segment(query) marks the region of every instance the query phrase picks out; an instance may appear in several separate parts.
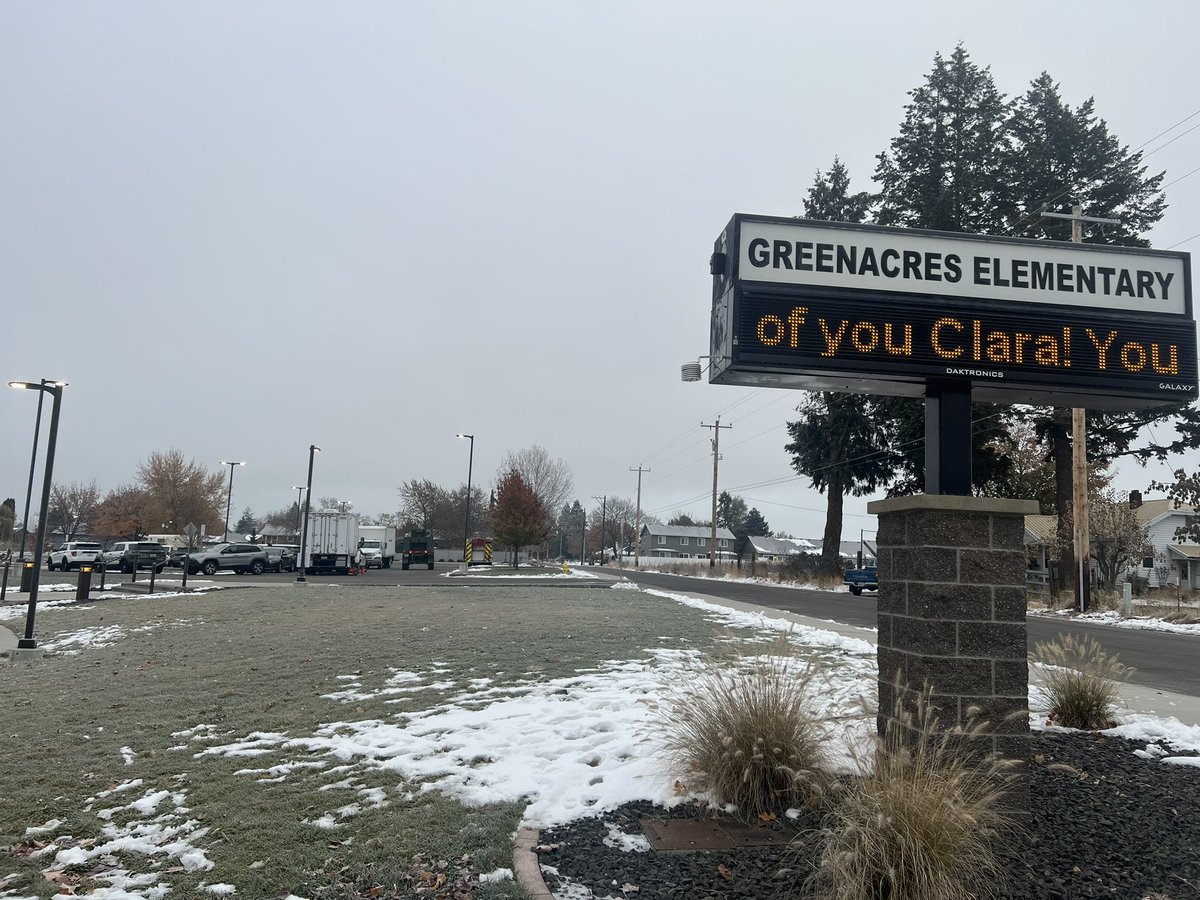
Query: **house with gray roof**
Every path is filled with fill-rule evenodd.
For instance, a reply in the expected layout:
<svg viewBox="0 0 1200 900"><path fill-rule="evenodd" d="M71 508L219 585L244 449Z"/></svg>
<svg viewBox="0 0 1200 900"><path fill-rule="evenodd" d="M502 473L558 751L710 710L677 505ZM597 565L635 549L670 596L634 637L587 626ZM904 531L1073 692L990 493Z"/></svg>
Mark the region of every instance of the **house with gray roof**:
<svg viewBox="0 0 1200 900"><path fill-rule="evenodd" d="M709 558L711 550L712 526L679 526L648 524L643 526L640 539L640 552L643 557L678 558ZM717 558L732 559L735 555L736 536L727 528L719 527L717 531Z"/></svg>

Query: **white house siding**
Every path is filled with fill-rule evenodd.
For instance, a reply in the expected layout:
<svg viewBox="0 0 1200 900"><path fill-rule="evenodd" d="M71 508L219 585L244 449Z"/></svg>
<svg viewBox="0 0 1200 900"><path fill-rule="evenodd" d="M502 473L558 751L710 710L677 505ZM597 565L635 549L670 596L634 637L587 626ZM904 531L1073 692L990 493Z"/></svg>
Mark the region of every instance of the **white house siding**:
<svg viewBox="0 0 1200 900"><path fill-rule="evenodd" d="M1146 526L1147 537L1154 556L1154 565L1148 568L1139 564L1130 568L1148 579L1151 587L1164 586L1157 570L1164 560L1169 569L1165 583L1176 585L1180 584L1181 560L1168 553L1168 547L1180 543L1175 535L1176 528L1185 523L1186 515L1182 512L1174 512ZM1200 586L1200 576L1196 571L1200 566L1193 564L1188 566L1189 576L1185 584L1191 587Z"/></svg>

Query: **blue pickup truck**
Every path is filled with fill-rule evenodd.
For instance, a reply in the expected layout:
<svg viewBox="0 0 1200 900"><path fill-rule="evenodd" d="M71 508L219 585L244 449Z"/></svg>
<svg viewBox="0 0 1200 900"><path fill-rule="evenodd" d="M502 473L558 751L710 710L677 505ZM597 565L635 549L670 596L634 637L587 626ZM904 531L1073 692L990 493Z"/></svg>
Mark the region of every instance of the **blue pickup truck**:
<svg viewBox="0 0 1200 900"><path fill-rule="evenodd" d="M857 596L861 594L863 590L878 590L877 573L877 567L869 566L859 569L852 569L845 572L844 581L851 593Z"/></svg>

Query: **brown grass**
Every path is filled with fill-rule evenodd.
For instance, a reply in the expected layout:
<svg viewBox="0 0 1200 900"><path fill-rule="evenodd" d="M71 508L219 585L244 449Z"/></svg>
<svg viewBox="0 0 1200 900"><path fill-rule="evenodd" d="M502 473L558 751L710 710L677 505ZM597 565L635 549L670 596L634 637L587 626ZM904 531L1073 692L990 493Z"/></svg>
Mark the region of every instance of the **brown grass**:
<svg viewBox="0 0 1200 900"><path fill-rule="evenodd" d="M813 712L811 700L820 671L814 664L797 662L793 657L771 654L739 662L731 668L712 666L702 671L663 702L659 719L668 764L689 787L708 793L715 804L735 804L739 816L748 820L782 805L810 802L821 795L829 781L823 720Z"/></svg>
<svg viewBox="0 0 1200 900"><path fill-rule="evenodd" d="M1121 663L1115 654L1109 655L1100 643L1087 636L1077 639L1070 635L1064 635L1053 641L1036 644L1032 662L1038 667L1050 704L1049 718L1054 723L1065 727L1090 730L1112 727L1114 706L1120 684L1133 670Z"/></svg>
<svg viewBox="0 0 1200 900"><path fill-rule="evenodd" d="M962 738L979 737L988 723L943 731L925 692L911 713L897 705L893 715L907 727L889 729L886 736L876 738L869 771L842 792L820 835L822 847L819 865L805 885L812 896L835 900L964 900L989 897L1003 886L1005 871L998 853L1001 840L1016 829L1001 808L1014 764L1008 760L969 758L960 750Z"/></svg>

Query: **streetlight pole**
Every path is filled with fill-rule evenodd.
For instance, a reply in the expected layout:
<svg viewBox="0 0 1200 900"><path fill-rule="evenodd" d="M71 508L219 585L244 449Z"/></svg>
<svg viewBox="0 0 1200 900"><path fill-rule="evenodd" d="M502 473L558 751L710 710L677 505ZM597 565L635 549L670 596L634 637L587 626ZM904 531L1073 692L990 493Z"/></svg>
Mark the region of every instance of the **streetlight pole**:
<svg viewBox="0 0 1200 900"><path fill-rule="evenodd" d="M38 562L43 554L48 514L48 504L53 481L52 474L57 438L61 398L67 382L48 382L43 379L40 384L19 381L9 382L11 388L23 390L32 389L51 394L53 400L49 431L39 519L34 548L34 564L31 577L26 624L24 637L18 640L18 649L37 649L37 643L34 633L37 597L40 579L40 566Z"/></svg>
<svg viewBox="0 0 1200 900"><path fill-rule="evenodd" d="M468 439L470 443L469 450L469 463L465 505L466 509L465 514L463 557L463 571L467 568L466 548L471 539L470 522L471 486L473 463L473 450L474 434L460 433L456 436L460 439Z"/></svg>
<svg viewBox="0 0 1200 900"><path fill-rule="evenodd" d="M39 441L40 425L45 392L39 389L34 436L26 498L19 559L20 563L24 562L25 543L28 532L28 522L35 469L37 449ZM42 378L40 384L44 386L51 383ZM35 565L39 562L36 558Z"/></svg>
<svg viewBox="0 0 1200 900"><path fill-rule="evenodd" d="M228 523L230 512L234 467L246 465L246 461L230 461L222 460L221 464L230 466L230 474L227 501L227 508L225 517L223 541L228 542Z"/></svg>
<svg viewBox="0 0 1200 900"><path fill-rule="evenodd" d="M300 551L300 562L299 573L296 578L296 582L306 582L305 576L307 560L306 549L307 533L311 496L311 490L314 459L315 453L320 452L320 448L310 444L307 483L304 496L304 504Z"/></svg>
<svg viewBox="0 0 1200 900"><path fill-rule="evenodd" d="M297 534L299 537L301 530L302 507L304 494L306 487L304 486L292 486L293 489L298 491L297 510Z"/></svg>

